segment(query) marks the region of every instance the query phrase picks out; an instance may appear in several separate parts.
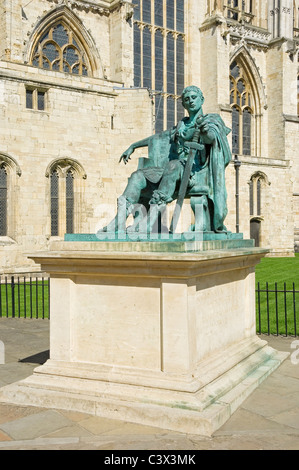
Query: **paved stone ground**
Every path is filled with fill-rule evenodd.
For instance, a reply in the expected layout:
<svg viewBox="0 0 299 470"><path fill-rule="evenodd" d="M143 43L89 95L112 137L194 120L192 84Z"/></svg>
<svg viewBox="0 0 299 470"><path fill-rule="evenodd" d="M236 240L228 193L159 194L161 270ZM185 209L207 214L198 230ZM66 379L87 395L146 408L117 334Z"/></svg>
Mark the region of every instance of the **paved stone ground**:
<svg viewBox="0 0 299 470"><path fill-rule="evenodd" d="M292 363L290 356L276 371L262 383L233 415L225 425L210 438L172 432L162 429L92 416L82 413L32 407L26 407L0 403L0 450L98 450L107 451L107 455L111 455L111 451L126 451L151 450L167 452L172 451L223 450L299 450L299 364ZM33 369L47 359L49 346L49 320L29 320L0 318L0 339L5 345L5 364L0 364L0 387L31 375ZM282 351L295 352L291 345L295 338L287 337L264 336L271 346Z"/></svg>

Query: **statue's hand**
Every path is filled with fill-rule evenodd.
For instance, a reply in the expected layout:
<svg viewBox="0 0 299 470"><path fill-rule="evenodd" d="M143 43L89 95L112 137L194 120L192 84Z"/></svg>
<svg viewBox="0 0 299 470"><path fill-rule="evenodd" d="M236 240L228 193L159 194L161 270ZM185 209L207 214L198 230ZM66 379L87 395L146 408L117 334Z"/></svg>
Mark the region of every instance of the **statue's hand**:
<svg viewBox="0 0 299 470"><path fill-rule="evenodd" d="M131 154L133 153L134 149L130 146L121 156L119 162L119 163L123 160L125 164L127 164L129 159L131 158Z"/></svg>
<svg viewBox="0 0 299 470"><path fill-rule="evenodd" d="M209 123L203 118L205 117L202 117L199 122L198 125L198 127L201 133L208 133L210 128Z"/></svg>

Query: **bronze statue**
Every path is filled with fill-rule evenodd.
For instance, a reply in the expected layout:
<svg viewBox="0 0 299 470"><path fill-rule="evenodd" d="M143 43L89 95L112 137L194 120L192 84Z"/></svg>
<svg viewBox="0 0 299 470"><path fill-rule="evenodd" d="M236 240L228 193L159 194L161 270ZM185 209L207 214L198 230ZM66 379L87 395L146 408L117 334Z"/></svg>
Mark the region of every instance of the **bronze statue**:
<svg viewBox="0 0 299 470"><path fill-rule="evenodd" d="M116 217L101 231L108 232L125 231L125 222L129 215L136 210L136 205L141 205L147 212L151 207L152 218L147 223L147 231L151 232L157 217L169 203L176 199L177 203L174 219L169 231L174 231L182 203L185 198L190 198L190 203L196 217L196 205L201 204L201 220L196 220L193 229L206 232L227 232L223 222L227 214L227 196L225 182L225 169L232 158L227 136L230 131L225 125L221 117L216 114L203 114L202 106L204 102L204 98L200 88L193 86L189 86L182 92L182 104L188 113L188 117L184 117L174 128L152 136L132 144L122 155L120 160L127 164L134 150L141 147L148 147L148 159L141 159L144 166L131 174L125 191L118 200L118 208ZM137 211L139 224L145 215Z"/></svg>

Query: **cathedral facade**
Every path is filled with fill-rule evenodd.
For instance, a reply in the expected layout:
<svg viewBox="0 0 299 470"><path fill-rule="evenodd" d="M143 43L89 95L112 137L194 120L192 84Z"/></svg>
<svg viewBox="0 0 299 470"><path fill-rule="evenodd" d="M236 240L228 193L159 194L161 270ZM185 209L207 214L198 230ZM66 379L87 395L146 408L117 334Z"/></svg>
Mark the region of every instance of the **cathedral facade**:
<svg viewBox="0 0 299 470"><path fill-rule="evenodd" d="M138 166L138 157L147 157L139 149L127 165L119 164L119 158L131 143L173 126L183 115L180 97L184 87L192 84L201 88L205 97L204 113L219 113L231 131L229 136L233 158L226 172L229 213L225 224L232 233L238 230L247 238L254 238L258 246L269 247L273 256L293 256L299 229L299 180L298 55L299 35L298 0L61 0L0 0L0 255L0 273L27 272L35 269L25 254L48 249L50 241L63 239L65 233L94 233L115 213L117 197L123 192L129 176Z"/></svg>

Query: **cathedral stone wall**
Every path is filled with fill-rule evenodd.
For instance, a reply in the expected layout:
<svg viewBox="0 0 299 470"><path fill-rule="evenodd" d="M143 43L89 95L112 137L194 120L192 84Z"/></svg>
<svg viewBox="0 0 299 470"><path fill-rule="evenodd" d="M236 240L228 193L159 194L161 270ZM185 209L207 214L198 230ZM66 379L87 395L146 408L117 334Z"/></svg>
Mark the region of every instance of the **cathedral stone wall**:
<svg viewBox="0 0 299 470"><path fill-rule="evenodd" d="M127 165L118 162L120 157L130 144L154 133L155 113L153 94L149 88L134 88L133 9L131 3L112 0L85 1L81 0L17 0L0 2L0 163L5 165L9 184L7 200L7 234L0 237L1 272L20 272L35 269L24 254L48 248L51 237L51 172L56 168L59 173L60 191L65 191L66 171L73 165L75 209L74 214L74 231L84 233L92 233L114 216L118 196L123 192L128 178L138 165L138 158L147 156L144 148L136 151ZM230 65L237 60L250 89L253 106L250 155L238 154L241 163L239 200L240 210L240 230L246 238L250 237L250 223L254 218L260 222L260 245L270 248L272 256L292 256L294 252L294 231L299 230L299 162L298 149L299 121L297 111L298 41L299 23L293 31L292 0L284 0L278 12L274 0L245 2L245 18L240 9L237 20L229 16L228 3L224 0L203 2L185 0L185 86L195 84L201 88L205 96L204 113L219 112L228 127L232 128L232 104L230 100ZM33 49L48 26L63 18L71 27L86 53L90 70L87 76L37 67L31 62ZM235 168L232 161L227 170L228 214L226 225L231 232L236 230ZM250 184L256 177L261 179L261 209L259 214L250 214ZM65 233L66 202L62 201L60 210L58 238ZM32 91L35 100L33 108L27 108L27 90ZM38 91L44 95L44 110L37 109ZM281 15L281 31L277 15Z"/></svg>

